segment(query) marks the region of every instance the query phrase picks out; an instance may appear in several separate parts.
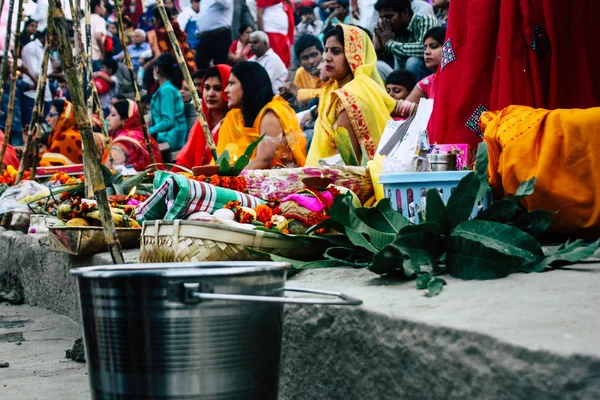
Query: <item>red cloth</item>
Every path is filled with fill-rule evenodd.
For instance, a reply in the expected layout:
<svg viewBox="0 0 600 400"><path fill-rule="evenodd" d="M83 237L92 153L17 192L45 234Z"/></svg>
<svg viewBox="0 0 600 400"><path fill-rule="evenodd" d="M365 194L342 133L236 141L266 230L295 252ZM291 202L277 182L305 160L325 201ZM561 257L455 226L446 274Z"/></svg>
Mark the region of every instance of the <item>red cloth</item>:
<svg viewBox="0 0 600 400"><path fill-rule="evenodd" d="M187 142L177 155L176 164L187 168L192 168L196 166L208 165L212 159L212 155L207 145L205 135L199 121L196 121L191 129L189 133ZM217 68L219 72L223 86L222 96L225 101L228 101L225 89L230 78L231 66L223 64L218 64L209 69ZM221 121L211 121L209 112L206 104L203 100L202 105L202 110L207 120L209 128L212 129L213 138L216 144L218 140L219 127L213 126ZM202 80L202 90L204 90L204 83L205 79Z"/></svg>
<svg viewBox="0 0 600 400"><path fill-rule="evenodd" d="M136 27L140 19L140 18L144 11L142 0L123 0L122 7L124 14L130 18L132 22L134 27ZM132 6L135 8L132 10Z"/></svg>
<svg viewBox="0 0 600 400"><path fill-rule="evenodd" d="M269 39L270 46L273 50L281 59L288 68L289 68L291 60L290 46L288 43L288 37L282 34L270 32L266 32Z"/></svg>
<svg viewBox="0 0 600 400"><path fill-rule="evenodd" d="M283 0L257 0L256 3L257 8L264 8L276 5L283 2Z"/></svg>
<svg viewBox="0 0 600 400"><path fill-rule="evenodd" d="M237 55L237 46L240 41L239 39L232 42L232 43L229 49L229 52ZM248 59L252 57L253 57L254 54L249 50L246 56ZM243 49L242 50L243 52Z"/></svg>
<svg viewBox="0 0 600 400"><path fill-rule="evenodd" d="M6 166L10 165L17 169L19 168L20 162L19 158L18 158L14 149L10 144L8 144L6 149L5 156L3 161ZM4 134L1 129L0 132L0 148L3 144L4 138Z"/></svg>
<svg viewBox="0 0 600 400"><path fill-rule="evenodd" d="M594 0L563 1L525 0L502 1L498 0L453 0L450 9L446 40L446 45L451 41L456 59L438 71L435 92L435 102L429 128L431 142L446 143L468 143L473 149L481 141L480 137L466 127L466 123L480 105L492 110L498 110L510 105L523 105L546 109L569 108L590 108L600 105L600 81L594 73L600 64L600 52L596 51L594 41L600 34L600 25L596 21L596 16L600 14L600 1ZM536 50L532 47L534 34L536 38ZM543 39L546 32L548 43Z"/></svg>

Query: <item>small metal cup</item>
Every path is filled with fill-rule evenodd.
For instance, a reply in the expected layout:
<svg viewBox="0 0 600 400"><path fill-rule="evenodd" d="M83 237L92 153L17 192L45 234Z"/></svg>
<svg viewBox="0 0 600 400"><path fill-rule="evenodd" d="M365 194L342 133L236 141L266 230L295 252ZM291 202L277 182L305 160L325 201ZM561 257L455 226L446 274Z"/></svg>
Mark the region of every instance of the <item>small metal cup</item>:
<svg viewBox="0 0 600 400"><path fill-rule="evenodd" d="M441 154L428 154L427 158L430 164L431 171L456 171L456 165L457 161L456 154L446 153Z"/></svg>

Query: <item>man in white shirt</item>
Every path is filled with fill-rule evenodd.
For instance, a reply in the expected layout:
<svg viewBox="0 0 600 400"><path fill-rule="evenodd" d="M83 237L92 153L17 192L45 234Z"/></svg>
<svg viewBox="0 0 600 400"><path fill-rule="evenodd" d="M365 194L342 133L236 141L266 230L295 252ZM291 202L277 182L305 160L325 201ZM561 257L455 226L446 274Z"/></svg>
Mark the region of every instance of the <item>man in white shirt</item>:
<svg viewBox="0 0 600 400"><path fill-rule="evenodd" d="M283 87L288 77L288 71L285 65L281 59L269 46L269 39L265 32L260 31L256 31L251 34L249 43L254 56L249 59L250 62L256 62L265 68L271 80L273 92L275 94L279 94L279 88Z"/></svg>
<svg viewBox="0 0 600 400"><path fill-rule="evenodd" d="M104 57L104 45L107 34L107 25L104 17L106 10L104 3L104 0L91 0L90 5L92 12L90 19L91 37L92 59L93 72L100 71ZM81 19L84 28L81 32L85 32L85 20Z"/></svg>
<svg viewBox="0 0 600 400"><path fill-rule="evenodd" d="M36 39L23 47L21 54L23 65L26 71L22 76L23 81L33 87L37 87L37 77L41 76L44 52L44 48L46 41L46 31L36 33ZM24 125L30 123L35 100L36 90L33 89L25 92L22 101L22 120ZM44 102L46 103L44 108L45 114L49 111L52 98L49 84L47 83L45 89ZM48 63L48 75L52 74L53 71L51 63Z"/></svg>
<svg viewBox="0 0 600 400"><path fill-rule="evenodd" d="M197 27L196 36L199 41L195 55L195 62L198 69L208 69L211 59L215 65L217 64L227 64L228 60L228 50L231 44L231 28L234 9L233 0L202 0L199 15L196 22Z"/></svg>

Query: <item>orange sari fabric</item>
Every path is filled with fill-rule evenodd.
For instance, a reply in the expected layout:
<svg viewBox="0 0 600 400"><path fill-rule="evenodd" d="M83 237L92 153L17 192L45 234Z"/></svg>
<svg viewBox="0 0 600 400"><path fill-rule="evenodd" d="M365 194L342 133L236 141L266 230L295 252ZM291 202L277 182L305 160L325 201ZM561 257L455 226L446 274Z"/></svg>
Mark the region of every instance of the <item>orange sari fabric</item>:
<svg viewBox="0 0 600 400"><path fill-rule="evenodd" d="M500 111L484 113L481 120L482 129L485 130L484 139L488 145L489 159L488 175L495 194L502 196L514 194L520 183L535 177L536 183L533 194L521 201L528 210L541 209L557 213L550 228L550 232L596 239L600 234L600 184L600 151L600 108L559 110L552 111L521 106L510 106Z"/></svg>
<svg viewBox="0 0 600 400"><path fill-rule="evenodd" d="M276 167L292 168L304 166L306 159L306 140L304 134L300 128L296 114L282 97L276 95L272 101L265 105L256 118L253 127L245 127L241 109L234 109L228 112L220 128L217 150L219 154L228 149L232 159L239 158L250 144L257 140L260 136L260 128L262 120L266 112L271 111L275 113L283 129L283 139L271 163L271 168ZM257 155L255 150L252 160Z"/></svg>
<svg viewBox="0 0 600 400"><path fill-rule="evenodd" d="M46 153L60 154L75 164L80 164L83 162L82 153L82 146L81 135L77 127L77 123L74 111L74 107L70 102L65 100L64 110L59 117L57 124L54 130L51 134L48 141L49 145ZM46 164L43 156L40 165Z"/></svg>
<svg viewBox="0 0 600 400"><path fill-rule="evenodd" d="M194 54L187 42L187 35L180 28L175 18L171 23L174 32L190 73L194 72L196 69L196 65L194 59ZM155 27L156 39L156 43L159 50L158 55L165 52L168 52L175 55L172 45L165 27L163 27L156 29Z"/></svg>

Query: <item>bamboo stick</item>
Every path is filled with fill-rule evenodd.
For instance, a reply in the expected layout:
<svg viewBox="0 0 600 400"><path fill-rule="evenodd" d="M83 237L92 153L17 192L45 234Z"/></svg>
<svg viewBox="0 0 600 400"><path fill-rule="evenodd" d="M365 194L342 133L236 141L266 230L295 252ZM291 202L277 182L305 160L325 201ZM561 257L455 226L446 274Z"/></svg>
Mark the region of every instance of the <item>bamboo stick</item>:
<svg viewBox="0 0 600 400"><path fill-rule="evenodd" d="M207 144L215 161L218 159L216 146L202 110L200 98L196 90L192 79L183 55L169 19L164 5L163 0L157 0L157 6L164 24L181 70L191 93L198 119L205 135ZM201 148L199 151L203 151Z"/></svg>
<svg viewBox="0 0 600 400"><path fill-rule="evenodd" d="M18 62L20 55L20 37L15 32L14 45L13 65L12 72L12 81L9 99L5 130L5 138L2 144L2 147L0 151L0 170L4 170L4 159L10 136L13 121L14 107L18 70ZM17 33L21 24L23 12L23 0L19 0L17 19ZM10 37L10 25L6 34Z"/></svg>
<svg viewBox="0 0 600 400"><path fill-rule="evenodd" d="M27 158L30 152L33 141L34 135L37 131L39 122L39 116L44 114L44 109L43 108L44 104L48 65L50 52L50 44L51 38L47 31L42 64L41 74L38 79L34 107L32 113L32 117L29 126L29 131L25 143L24 149L21 158L18 173L15 180L15 184L19 183L24 172ZM34 179L35 175L32 175L32 179Z"/></svg>
<svg viewBox="0 0 600 400"><path fill-rule="evenodd" d="M0 101L2 100L4 93L4 85L6 84L5 79L6 71L8 63L8 56L9 52L10 42L12 31L12 19L14 8L15 1L11 1L9 5L9 12L7 22L7 29L5 38L5 42L2 62L0 74Z"/></svg>
<svg viewBox="0 0 600 400"><path fill-rule="evenodd" d="M134 71L129 53L126 45L122 45L125 59L125 63L129 71L133 85L135 97L135 101L137 105L138 111L142 126L142 128L147 150L149 154L151 164L153 165L155 170L157 170L156 160L155 160L145 119L143 117L143 112L144 108L141 99L137 82L136 75ZM125 37L122 12L121 9L121 0L115 0L115 6L117 17L117 25L119 36L121 43L125 44Z"/></svg>
<svg viewBox="0 0 600 400"><path fill-rule="evenodd" d="M37 120L34 121L35 134L33 144L33 151L31 171L31 175L32 179L35 179L38 164L39 160L39 150L41 139L42 131L41 126L43 122L43 113L39 113ZM52 23L47 23L47 30L46 48L50 54L52 42L56 37L53 32L53 28ZM44 82L44 86L47 81L47 74L43 74ZM50 9L48 11L48 19L50 20L51 16ZM48 63L51 61L48 59ZM31 129L31 123L30 125L30 131Z"/></svg>
<svg viewBox="0 0 600 400"><path fill-rule="evenodd" d="M78 54L80 68L84 84L83 88L84 98L84 103L87 107L87 115L89 119L90 125L93 125L93 116L95 85L93 81L93 65L92 54L91 31L91 20L90 1L86 0L84 9L85 27L85 37L80 38L85 45L81 47L86 51ZM85 192L87 198L93 198L93 187L89 184L91 181L89 167L86 159L92 155L84 151L83 156L84 162Z"/></svg>
<svg viewBox="0 0 600 400"><path fill-rule="evenodd" d="M89 169L92 186L99 211L104 234L113 263L118 264L124 263L120 245L110 210L100 166L100 162L95 148L91 123L86 111L83 89L78 77L77 67L72 58L72 49L69 39L65 16L61 8L61 0L50 0L49 5L51 17L49 19L52 23L59 42L59 53L63 62L65 75L73 103L77 121L81 134L84 150L89 157L85 161Z"/></svg>

